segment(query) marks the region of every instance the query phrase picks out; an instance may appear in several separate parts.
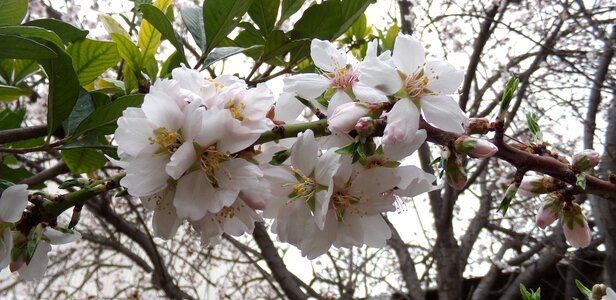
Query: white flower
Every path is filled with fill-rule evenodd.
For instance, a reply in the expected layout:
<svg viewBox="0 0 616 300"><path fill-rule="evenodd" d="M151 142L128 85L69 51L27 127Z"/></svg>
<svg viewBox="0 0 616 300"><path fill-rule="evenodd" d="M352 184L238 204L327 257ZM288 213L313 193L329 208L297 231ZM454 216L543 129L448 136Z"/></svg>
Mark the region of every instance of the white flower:
<svg viewBox="0 0 616 300"><path fill-rule="evenodd" d="M331 132L342 132L347 133L353 130L359 119L369 113L370 111L369 107L366 104L362 103L349 102L341 105L336 108L328 119L328 126Z"/></svg>
<svg viewBox="0 0 616 300"><path fill-rule="evenodd" d="M176 190L176 183L170 184L164 189L150 196L145 197L141 197L141 201L146 208L154 212L152 223L153 230L155 235L164 239L169 239L173 237L182 223L182 219L178 217L173 201Z"/></svg>
<svg viewBox="0 0 616 300"><path fill-rule="evenodd" d="M200 220L192 222L195 229L201 233L201 239L202 245L209 245L216 244L220 241L222 232L234 236L240 236L246 233L252 233L255 226L255 222L263 222L262 218L250 207L243 201L238 199L231 205L223 207L218 213L208 213Z"/></svg>
<svg viewBox="0 0 616 300"><path fill-rule="evenodd" d="M616 292L614 292L614 290L608 287L606 290L606 295L602 297L602 299L600 300L616 300Z"/></svg>
<svg viewBox="0 0 616 300"><path fill-rule="evenodd" d="M316 67L323 71L324 75L314 74L300 74L288 77L284 79L284 91L294 93L303 98L309 99L314 99L330 88L335 90L328 103L327 115L331 116L335 108L339 105L353 101L352 97L348 94L354 95L358 100L366 102L384 102L388 100L382 93L357 81L359 74L355 64L349 64L345 53L337 49L331 42L314 39L311 43L311 56Z"/></svg>
<svg viewBox="0 0 616 300"><path fill-rule="evenodd" d="M42 279L47 268L48 262L48 252L51 251L51 246L47 241L41 240L38 244L32 257L29 264L25 264L23 261L13 262L11 265L11 271L13 272L17 271L21 279L27 281L40 280Z"/></svg>
<svg viewBox="0 0 616 300"><path fill-rule="evenodd" d="M450 63L435 61L427 62L424 66L425 53L424 48L418 40L410 36L401 34L396 39L391 63L380 60L373 55L367 56L360 66L360 82L377 89L388 95L395 95L401 99L397 101L388 116L388 127L397 127L385 131L385 141L394 143L417 130L416 121L408 122L419 118L419 107L427 121L444 130L459 133L464 133L463 125L467 123L467 118L450 95L454 93L463 79L463 72L454 68Z"/></svg>
<svg viewBox="0 0 616 300"><path fill-rule="evenodd" d="M13 247L13 239L10 226L11 225L6 223L14 223L20 220L22 214L28 203L28 196L27 185L23 184L11 185L3 191L0 197L0 266L0 271L8 266L10 260L12 247Z"/></svg>

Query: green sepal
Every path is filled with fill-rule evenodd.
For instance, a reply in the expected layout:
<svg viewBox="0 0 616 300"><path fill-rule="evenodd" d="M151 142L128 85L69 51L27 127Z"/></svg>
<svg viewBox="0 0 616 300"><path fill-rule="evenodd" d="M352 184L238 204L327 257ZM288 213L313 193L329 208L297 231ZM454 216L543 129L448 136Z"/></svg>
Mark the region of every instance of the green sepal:
<svg viewBox="0 0 616 300"><path fill-rule="evenodd" d="M286 150L284 150L276 152L273 156L269 163L269 164L278 166L285 162L290 156L291 155L291 151L288 149Z"/></svg>

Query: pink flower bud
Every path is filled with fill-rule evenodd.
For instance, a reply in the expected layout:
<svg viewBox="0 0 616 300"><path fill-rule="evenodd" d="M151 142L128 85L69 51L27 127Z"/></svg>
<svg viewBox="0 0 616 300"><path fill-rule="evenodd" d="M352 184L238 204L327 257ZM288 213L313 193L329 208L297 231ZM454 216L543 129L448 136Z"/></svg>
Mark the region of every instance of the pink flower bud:
<svg viewBox="0 0 616 300"><path fill-rule="evenodd" d="M574 155L573 158L573 169L579 172L587 171L599 164L600 160L600 154L595 151L591 149L586 149L581 152Z"/></svg>
<svg viewBox="0 0 616 300"><path fill-rule="evenodd" d="M354 128L359 135L362 136L369 136L374 132L375 128L375 124L373 119L369 117L361 117L357 122Z"/></svg>
<svg viewBox="0 0 616 300"><path fill-rule="evenodd" d="M466 133L469 134L486 134L489 132L490 128L490 121L486 118L470 118L468 124L466 128Z"/></svg>
<svg viewBox="0 0 616 300"><path fill-rule="evenodd" d="M563 210L564 214L563 216L562 223L564 233L567 240L573 247L578 248L582 248L586 247L590 244L591 240L591 233L587 222L581 211L581 207L575 203L572 203L565 206Z"/></svg>
<svg viewBox="0 0 616 300"><path fill-rule="evenodd" d="M525 197L532 197L538 194L544 194L549 193L555 191L564 187L562 183L549 176L535 175L528 176L524 176L519 189L521 195Z"/></svg>
<svg viewBox="0 0 616 300"><path fill-rule="evenodd" d="M549 194L544 202L541 206L536 216L536 225L543 230L554 222L559 216L562 211L562 203L559 198L559 197L553 194Z"/></svg>
<svg viewBox="0 0 616 300"><path fill-rule="evenodd" d="M339 106L335 109L331 116L328 117L329 130L333 132L340 132L347 133L354 129L355 126L360 118L368 114L370 110L366 105L359 103L353 102L349 102L351 103L346 103Z"/></svg>
<svg viewBox="0 0 616 300"><path fill-rule="evenodd" d="M495 154L499 150L496 146L488 141L481 139L477 139L466 136L460 136L454 143L456 151L460 153L468 154L473 157L477 158L481 158L490 157Z"/></svg>

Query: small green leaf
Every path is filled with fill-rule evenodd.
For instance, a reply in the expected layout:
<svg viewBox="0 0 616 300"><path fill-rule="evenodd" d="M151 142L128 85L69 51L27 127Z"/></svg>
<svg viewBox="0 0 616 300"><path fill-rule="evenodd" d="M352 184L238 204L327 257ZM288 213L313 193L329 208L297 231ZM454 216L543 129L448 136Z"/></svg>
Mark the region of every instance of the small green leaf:
<svg viewBox="0 0 616 300"><path fill-rule="evenodd" d="M237 54L254 49L261 47L260 45L256 45L248 48L234 47L222 47L214 49L206 58L203 64L203 69L211 65L216 62Z"/></svg>
<svg viewBox="0 0 616 300"><path fill-rule="evenodd" d="M357 147L357 143L353 142L336 150L335 152L339 154L352 154L357 150L355 150Z"/></svg>
<svg viewBox="0 0 616 300"><path fill-rule="evenodd" d="M230 33L235 29L241 20L241 18L247 11L254 1L255 0L206 0L203 6L203 14L206 43L206 49L205 53L209 53L211 51Z"/></svg>
<svg viewBox="0 0 616 300"><path fill-rule="evenodd" d="M392 51L394 45L395 39L398 35L399 31L399 27L395 22L388 30L382 41L383 49Z"/></svg>
<svg viewBox="0 0 616 300"><path fill-rule="evenodd" d="M269 163L269 164L274 165L280 165L286 161L290 156L292 151L288 150L277 151L273 156L272 159Z"/></svg>
<svg viewBox="0 0 616 300"><path fill-rule="evenodd" d="M11 86L0 85L0 101L11 101L16 100L21 96L27 96L31 94L29 92L19 88Z"/></svg>
<svg viewBox="0 0 616 300"><path fill-rule="evenodd" d="M205 30L204 28L203 11L200 7L184 7L180 12L183 21L196 43L203 52L206 47Z"/></svg>
<svg viewBox="0 0 616 300"><path fill-rule="evenodd" d="M499 116L500 119L503 119L509 107L511 99L513 98L513 95L519 84L519 79L515 77L512 77L508 82L503 93L501 100Z"/></svg>
<svg viewBox="0 0 616 300"><path fill-rule="evenodd" d="M89 149L70 149L60 151L60 154L63 160L73 174L79 174L91 172L96 170L102 167L107 162L103 155L99 152L95 150Z"/></svg>
<svg viewBox="0 0 616 300"><path fill-rule="evenodd" d="M71 44L67 49L67 53L73 58L73 65L82 86L92 82L101 74L110 68L116 65L120 59L116 44L112 42L107 42L84 39Z"/></svg>
<svg viewBox="0 0 616 300"><path fill-rule="evenodd" d="M585 297L590 298L592 294L592 291L585 286L584 285L583 283L576 279L575 282L576 285L578 289Z"/></svg>
<svg viewBox="0 0 616 300"><path fill-rule="evenodd" d="M33 40L17 36L0 34L0 58L29 59L52 59L58 57L57 53L49 47Z"/></svg>
<svg viewBox="0 0 616 300"><path fill-rule="evenodd" d="M39 19L22 24L25 26L34 26L47 29L52 31L56 33L62 40L66 44L71 43L86 37L89 31L80 29L73 26L65 22L59 20L53 19Z"/></svg>
<svg viewBox="0 0 616 300"><path fill-rule="evenodd" d="M176 49L179 54L181 55L183 62L187 64L186 59L184 55L184 50L183 46L178 39L177 35L172 26L170 22L162 11L158 8L152 5L146 4L142 4L140 7L144 18L157 30L161 33L163 38L167 39Z"/></svg>
<svg viewBox="0 0 616 300"><path fill-rule="evenodd" d="M172 70L176 68L181 66L183 59L182 55L176 51L170 55L165 61L161 67L160 73L160 77L162 78L167 77L171 74Z"/></svg>
<svg viewBox="0 0 616 300"><path fill-rule="evenodd" d="M517 192L518 188L519 187L517 183L514 183L510 185L506 191L502 201L497 209L497 211L501 211L503 215L506 215L506 213L511 203Z"/></svg>
<svg viewBox="0 0 616 300"><path fill-rule="evenodd" d="M133 95L129 95L121 97L108 104L98 108L84 120L81 123L75 132L76 135L91 131L96 129L101 134L109 134L115 132L115 126L110 127L107 125L114 125L125 109L129 107L136 107L140 106L144 99L144 95L138 94Z"/></svg>
<svg viewBox="0 0 616 300"><path fill-rule="evenodd" d="M28 6L28 1L22 0L0 0L0 25L8 24L9 25L15 25L20 24L22 20L26 14Z"/></svg>
<svg viewBox="0 0 616 300"><path fill-rule="evenodd" d="M533 139L535 143L539 144L543 143L543 138L541 130L538 124L538 119L535 113L531 112L530 112L526 114L528 127L532 135Z"/></svg>
<svg viewBox="0 0 616 300"><path fill-rule="evenodd" d="M582 189L582 190L586 190L586 178L584 173L583 173L576 175L576 186Z"/></svg>
<svg viewBox="0 0 616 300"><path fill-rule="evenodd" d="M25 109L21 109L16 111L13 111L8 108L0 111L0 130L12 129L20 127L25 115Z"/></svg>

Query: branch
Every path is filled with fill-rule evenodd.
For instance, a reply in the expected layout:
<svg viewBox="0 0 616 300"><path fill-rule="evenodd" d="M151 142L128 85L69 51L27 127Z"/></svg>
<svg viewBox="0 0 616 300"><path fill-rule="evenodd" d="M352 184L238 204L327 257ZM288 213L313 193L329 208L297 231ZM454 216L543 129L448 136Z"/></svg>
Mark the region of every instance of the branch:
<svg viewBox="0 0 616 300"><path fill-rule="evenodd" d="M140 256L133 252L113 237L105 237L94 234L86 233L81 232L82 238L93 243L101 245L114 250L118 252L123 254L142 268L146 272L151 273L153 270L151 266L142 258Z"/></svg>
<svg viewBox="0 0 616 300"><path fill-rule="evenodd" d="M60 162L52 167L48 169L42 171L29 178L22 180L19 184L26 184L30 186L30 187L35 186L44 182L47 180L52 179L62 174L70 172L67 166L64 162Z"/></svg>
<svg viewBox="0 0 616 300"><path fill-rule="evenodd" d="M47 135L47 125L41 125L39 126L35 126L4 130L0 131L0 144L3 144L18 141L25 140L38 137L45 136Z"/></svg>

